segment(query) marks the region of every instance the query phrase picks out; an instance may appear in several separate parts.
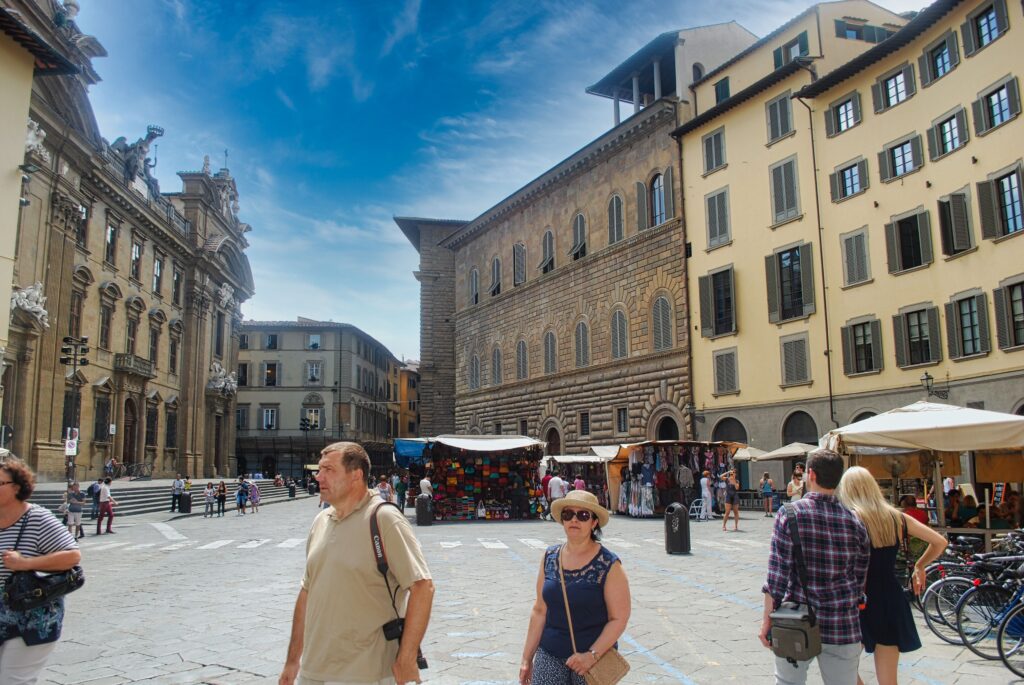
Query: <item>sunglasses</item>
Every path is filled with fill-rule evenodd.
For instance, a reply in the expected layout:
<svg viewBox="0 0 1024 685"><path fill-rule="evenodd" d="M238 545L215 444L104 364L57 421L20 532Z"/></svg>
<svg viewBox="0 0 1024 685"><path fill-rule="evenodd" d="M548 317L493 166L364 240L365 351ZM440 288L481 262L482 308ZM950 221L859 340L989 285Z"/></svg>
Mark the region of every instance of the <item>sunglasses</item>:
<svg viewBox="0 0 1024 685"><path fill-rule="evenodd" d="M577 510L563 509L560 516L562 522L570 522L574 517L581 522L588 522L593 516L592 512L585 510Z"/></svg>

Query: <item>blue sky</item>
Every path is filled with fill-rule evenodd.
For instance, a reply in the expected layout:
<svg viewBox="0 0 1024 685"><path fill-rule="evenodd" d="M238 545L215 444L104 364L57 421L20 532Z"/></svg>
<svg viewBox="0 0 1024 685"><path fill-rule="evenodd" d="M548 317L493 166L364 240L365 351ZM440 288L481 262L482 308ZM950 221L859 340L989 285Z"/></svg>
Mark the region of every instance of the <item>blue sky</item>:
<svg viewBox="0 0 1024 685"><path fill-rule="evenodd" d="M252 225L249 253L257 294L242 307L247 319L292 319L299 316L352 323L384 343L400 358L419 357L418 256L390 218L395 215L471 219L611 127L611 102L582 92L655 35L668 30L734 19L761 36L812 3L802 0L719 0L712 2L653 0L377 0L82 0L79 27L100 39L110 55L93 61L103 81L89 91L102 134L109 140L140 137L149 123L162 126L156 173L165 192L181 189L176 171L200 169L207 153L215 170L224 164L224 149L239 188L242 220ZM918 0L894 0L883 4L896 12L925 6Z"/></svg>

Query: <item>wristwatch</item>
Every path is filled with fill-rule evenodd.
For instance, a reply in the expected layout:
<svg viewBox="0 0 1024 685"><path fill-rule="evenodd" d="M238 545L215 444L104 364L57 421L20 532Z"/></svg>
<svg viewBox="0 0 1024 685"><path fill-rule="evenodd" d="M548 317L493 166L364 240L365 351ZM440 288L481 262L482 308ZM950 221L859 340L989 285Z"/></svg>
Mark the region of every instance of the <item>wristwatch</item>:
<svg viewBox="0 0 1024 685"><path fill-rule="evenodd" d="M599 659L599 658L596 652L592 649L588 651L594 658L595 660L595 664Z"/></svg>

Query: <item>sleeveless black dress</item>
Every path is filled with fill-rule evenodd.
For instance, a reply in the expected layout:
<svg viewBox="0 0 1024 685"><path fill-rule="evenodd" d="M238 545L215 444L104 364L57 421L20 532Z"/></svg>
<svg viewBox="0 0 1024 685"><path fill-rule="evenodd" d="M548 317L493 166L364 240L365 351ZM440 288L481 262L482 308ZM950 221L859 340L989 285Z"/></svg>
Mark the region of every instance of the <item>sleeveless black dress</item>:
<svg viewBox="0 0 1024 685"><path fill-rule="evenodd" d="M873 653L876 645L896 646L901 654L919 649L921 645L909 602L895 574L896 559L899 547L898 543L890 547L871 548L866 584L866 608L860 612L860 622L862 633L862 642L867 653Z"/></svg>

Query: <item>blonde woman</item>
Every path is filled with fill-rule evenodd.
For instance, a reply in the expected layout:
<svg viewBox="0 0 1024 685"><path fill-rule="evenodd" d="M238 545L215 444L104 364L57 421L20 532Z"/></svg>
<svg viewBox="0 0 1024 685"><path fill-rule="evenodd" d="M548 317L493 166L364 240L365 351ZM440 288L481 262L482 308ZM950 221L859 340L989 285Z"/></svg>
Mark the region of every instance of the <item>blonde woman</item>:
<svg viewBox="0 0 1024 685"><path fill-rule="evenodd" d="M874 477L864 468L855 466L847 470L840 481L836 494L840 502L858 516L866 527L871 543L870 560L865 587L866 607L860 614L862 640L866 652L874 654L875 670L879 685L896 685L900 653L918 650L921 645L908 601L895 574L896 557L902 540L909 536L927 543L927 548L915 564L912 578L914 594L921 594L925 580L925 568L941 554L948 541L924 524L892 507L884 498ZM858 684L863 685L859 677Z"/></svg>

